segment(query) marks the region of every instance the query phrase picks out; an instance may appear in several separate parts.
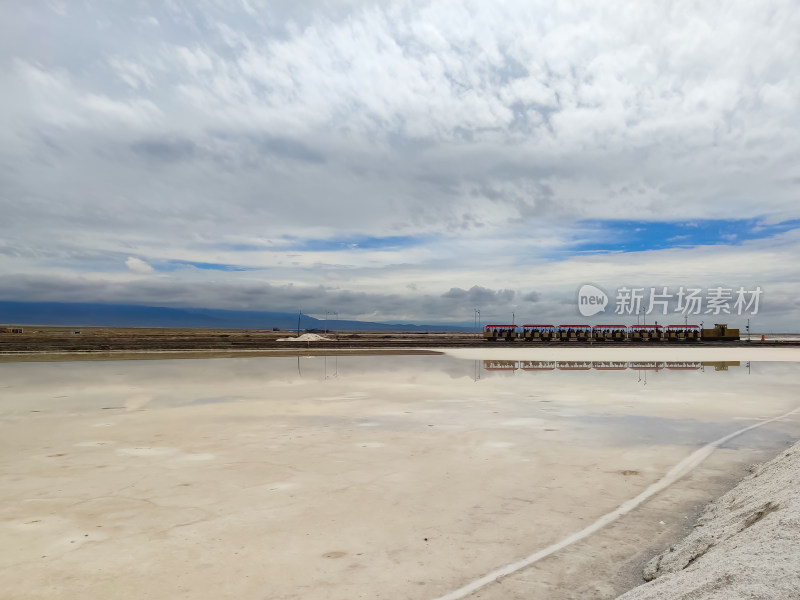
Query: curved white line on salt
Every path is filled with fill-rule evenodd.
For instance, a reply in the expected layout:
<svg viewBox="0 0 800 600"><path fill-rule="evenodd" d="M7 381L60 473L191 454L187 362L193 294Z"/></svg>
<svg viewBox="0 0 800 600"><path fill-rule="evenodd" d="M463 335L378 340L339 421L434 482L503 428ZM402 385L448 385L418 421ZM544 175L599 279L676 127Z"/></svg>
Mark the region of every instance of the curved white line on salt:
<svg viewBox="0 0 800 600"><path fill-rule="evenodd" d="M691 454L672 468L666 475L639 494L585 528L525 558L495 570L468 584L434 600L460 600L475 591L503 577L525 568L554 553L594 533L632 510L649 498L667 487L690 472L709 456L716 448L736 437L754 429L789 416L800 411L800 407L781 415L746 427L705 445Z"/></svg>

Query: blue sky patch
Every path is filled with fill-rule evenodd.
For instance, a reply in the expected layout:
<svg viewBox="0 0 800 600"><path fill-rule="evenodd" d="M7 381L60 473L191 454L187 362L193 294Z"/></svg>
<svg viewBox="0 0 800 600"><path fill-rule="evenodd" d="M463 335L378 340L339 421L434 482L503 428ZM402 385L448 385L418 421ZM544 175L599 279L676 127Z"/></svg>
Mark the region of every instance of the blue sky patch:
<svg viewBox="0 0 800 600"><path fill-rule="evenodd" d="M240 252L253 252L268 251L273 249L273 245L263 244L247 244L243 243L239 244L231 243L220 243L211 245L210 246L218 250Z"/></svg>
<svg viewBox="0 0 800 600"><path fill-rule="evenodd" d="M800 219L789 220L778 223L766 224L760 219L721 219L719 220L697 220L686 222L655 222L624 220L585 220L577 223L576 228L581 232L581 237L572 248L575 253L591 253L634 252L674 248L684 248L709 245L738 245L745 241L768 238L800 227Z"/></svg>
<svg viewBox="0 0 800 600"><path fill-rule="evenodd" d="M236 265L216 263L199 262L175 260L170 260L165 263L152 265L158 272L171 272L186 267L192 267L204 270L229 271L240 271L257 270L253 268Z"/></svg>
<svg viewBox="0 0 800 600"><path fill-rule="evenodd" d="M284 250L318 252L329 251L376 250L399 250L419 245L424 239L420 236L387 236L383 237L363 236L351 236L353 237L341 238L294 240L279 249Z"/></svg>

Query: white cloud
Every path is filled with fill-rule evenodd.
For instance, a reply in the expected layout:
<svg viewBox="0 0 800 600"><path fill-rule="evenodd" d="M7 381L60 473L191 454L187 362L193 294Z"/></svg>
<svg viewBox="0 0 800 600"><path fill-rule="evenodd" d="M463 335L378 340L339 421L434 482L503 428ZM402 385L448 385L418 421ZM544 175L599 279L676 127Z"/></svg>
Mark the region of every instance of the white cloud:
<svg viewBox="0 0 800 600"><path fill-rule="evenodd" d="M800 12L793 1L710 3L629 3L610 7L593 2L419 1L400 4L251 2L246 5L209 2L147 6L88 3L50 20L50 53L21 36L24 19L38 16L35 6L0 26L3 96L0 100L0 208L9 227L4 242L11 250L0 258L4 273L87 274L110 282L124 261L130 278L170 261L242 265L255 270L237 274L198 269L161 276L179 286L228 278L243 289L269 282L338 286L353 293L405 297L409 283L434 299L451 288L519 289L522 294L550 287L550 301L591 276L610 282L639 277L638 260L672 278L682 267L686 278L709 283L724 270L726 257L748 277L763 273L783 289L794 279L777 261L791 260L785 248L737 246L672 253L624 254L561 260L559 253L584 234L576 221L619 218L648 220L761 219L771 223L800 217L800 107L792 100L800 95ZM303 250L303 239L374 237L416 235L420 243L403 250L358 248L343 252ZM251 240L280 240L295 235L298 250L250 249ZM420 311L441 310L435 302L413 304ZM148 288L153 302L167 288Z"/></svg>
<svg viewBox="0 0 800 600"><path fill-rule="evenodd" d="M149 264L145 261L139 258L135 257L128 257L125 261L125 265L131 272L139 274L148 274L154 272L154 268Z"/></svg>
<svg viewBox="0 0 800 600"><path fill-rule="evenodd" d="M183 63L186 69L194 76L206 71L211 71L213 67L211 59L202 49L198 48L192 49L184 47L178 47L176 50L177 55Z"/></svg>
<svg viewBox="0 0 800 600"><path fill-rule="evenodd" d="M138 125L147 123L160 116L161 112L152 101L144 99L136 99L129 101L116 101L104 95L88 94L79 100L81 104L88 111L87 118L94 120L98 119L102 122L106 119L122 122L131 125Z"/></svg>
<svg viewBox="0 0 800 600"><path fill-rule="evenodd" d="M24 110L31 106L34 112L25 117L38 125L47 124L66 129L77 128L101 129L109 124L124 124L130 126L143 126L151 123L162 114L154 102L145 98L136 98L114 99L105 94L84 91L78 87L68 72L61 68L48 69L17 58L15 65L21 84L25 85L29 94L27 99L22 100L27 105L14 107L18 110Z"/></svg>
<svg viewBox="0 0 800 600"><path fill-rule="evenodd" d="M115 69L119 77L126 83L133 88L137 89L143 87L150 89L154 88L154 82L153 77L148 68L142 63L117 57L114 57L109 60L109 64Z"/></svg>

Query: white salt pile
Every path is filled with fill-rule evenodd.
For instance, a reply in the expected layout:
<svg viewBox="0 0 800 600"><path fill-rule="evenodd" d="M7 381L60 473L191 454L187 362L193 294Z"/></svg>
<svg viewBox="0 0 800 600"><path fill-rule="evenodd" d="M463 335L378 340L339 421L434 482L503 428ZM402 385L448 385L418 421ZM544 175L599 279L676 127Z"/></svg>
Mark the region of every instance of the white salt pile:
<svg viewBox="0 0 800 600"><path fill-rule="evenodd" d="M768 598L772 600L800 599L800 443L796 445L773 460L757 468L736 487L708 507L689 536L652 560L645 567L644 576L649 582L621 596L618 600L727 600L735 598Z"/></svg>
<svg viewBox="0 0 800 600"><path fill-rule="evenodd" d="M276 341L297 341L301 342L308 341L325 341L331 339L318 334L310 333L305 333L301 335L296 337L280 338Z"/></svg>

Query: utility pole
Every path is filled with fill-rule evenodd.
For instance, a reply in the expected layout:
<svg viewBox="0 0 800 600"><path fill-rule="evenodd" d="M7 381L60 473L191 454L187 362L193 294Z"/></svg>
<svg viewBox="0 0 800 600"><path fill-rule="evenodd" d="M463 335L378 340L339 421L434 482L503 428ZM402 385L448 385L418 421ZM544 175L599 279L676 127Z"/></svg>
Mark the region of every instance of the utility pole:
<svg viewBox="0 0 800 600"><path fill-rule="evenodd" d="M299 311L298 317L297 332L297 337L301 336L300 335L300 323L302 312L301 308ZM298 361L298 371L299 369L299 359Z"/></svg>

